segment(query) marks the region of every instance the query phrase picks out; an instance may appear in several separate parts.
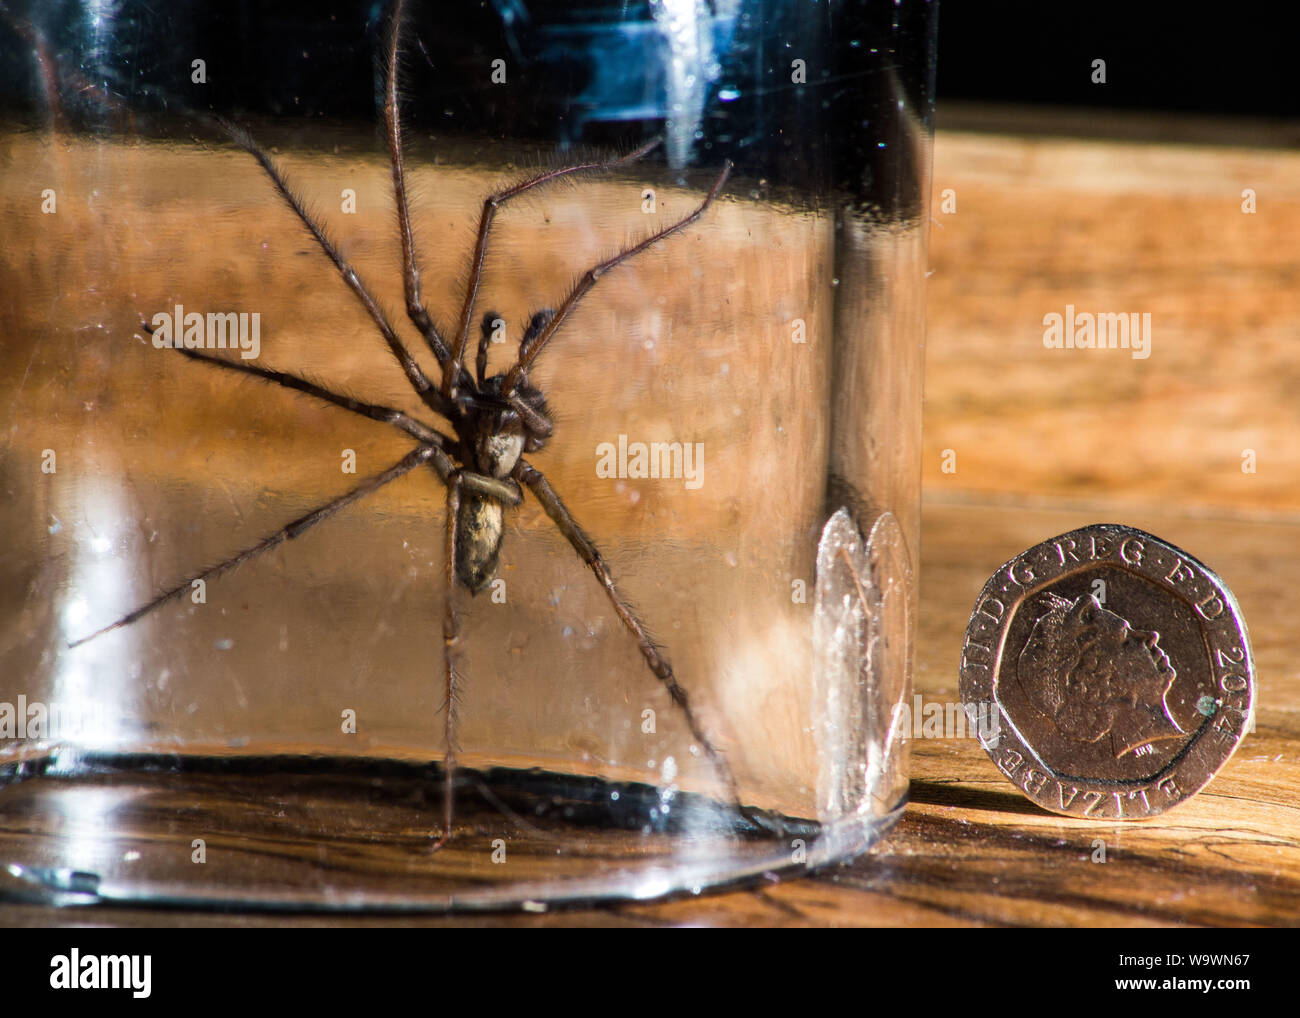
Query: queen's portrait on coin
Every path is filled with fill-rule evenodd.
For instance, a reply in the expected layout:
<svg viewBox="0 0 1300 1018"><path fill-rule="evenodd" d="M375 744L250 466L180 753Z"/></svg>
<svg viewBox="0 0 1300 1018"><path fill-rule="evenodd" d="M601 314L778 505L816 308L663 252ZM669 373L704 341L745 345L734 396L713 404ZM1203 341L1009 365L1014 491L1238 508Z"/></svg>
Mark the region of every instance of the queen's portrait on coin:
<svg viewBox="0 0 1300 1018"><path fill-rule="evenodd" d="M1114 760L1145 751L1153 743L1187 736L1171 715L1165 699L1178 675L1159 643L1159 633L1135 629L1126 619L1102 606L1095 596L1085 594L1071 601L1049 593L1037 602L1040 611L1017 662L1017 681L1030 704L1053 722L1059 735L1076 743L1107 745Z"/></svg>
<svg viewBox="0 0 1300 1018"><path fill-rule="evenodd" d="M1093 524L1045 540L1007 561L992 574L978 596L967 627L958 674L962 700L968 712L996 706L999 729L978 739L999 772L1030 800L1050 812L1104 822L1138 820L1161 814L1194 796L1213 778L1250 728L1256 693L1255 670L1244 620L1229 588L1205 564L1150 534L1121 524Z"/></svg>

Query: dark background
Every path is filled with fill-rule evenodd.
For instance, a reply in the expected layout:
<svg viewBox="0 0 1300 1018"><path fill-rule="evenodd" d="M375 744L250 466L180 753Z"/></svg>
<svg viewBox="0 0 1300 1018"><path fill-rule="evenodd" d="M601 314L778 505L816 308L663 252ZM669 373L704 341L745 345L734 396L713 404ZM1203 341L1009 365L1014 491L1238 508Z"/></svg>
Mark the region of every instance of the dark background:
<svg viewBox="0 0 1300 1018"><path fill-rule="evenodd" d="M1129 0L949 0L941 5L939 25L938 99L1196 113L1294 116L1300 113L1299 18L1289 13L1290 5L1251 0L1215 6ZM358 25L377 33L385 4L370 0L264 3L260 0L206 0L172 7L134 0L116 3L118 29L109 46L96 47L82 0L1 0L11 12L43 26L55 51L76 57L86 75L140 101L152 82L181 80L182 65L166 66L199 48L212 64L244 71L212 82L206 94L217 107L273 115L277 104L307 105L329 96L329 117L372 117L375 110L364 99L374 76L371 55L355 47ZM13 18L0 18L0 109L30 108L35 99L29 46L13 28ZM554 8L558 0L493 0L456 7L455 17L501 22L501 10ZM787 17L818 19L846 5L834 0L796 0ZM453 18L448 0L427 0L413 5L421 18ZM284 67L283 94L268 97L260 68ZM1091 83L1091 61L1106 59L1107 83ZM152 102L161 105L184 100L153 85ZM563 1L570 10L602 8L603 0ZM301 53L304 25L314 37L309 61ZM644 0L615 3L624 14L646 5Z"/></svg>
<svg viewBox="0 0 1300 1018"><path fill-rule="evenodd" d="M1178 4L1085 0L1029 2L802 0L709 0L716 15L708 22L718 69L709 68L691 143L679 139L675 165L733 163L739 174L765 183L765 197L817 203L833 191L868 219L910 219L922 206L914 142L916 119L932 126L931 82L937 82L937 109L951 103L949 127L972 127L972 103L1026 107L1284 118L1300 115L1297 35L1270 6L1248 0L1214 16ZM293 124L321 121L375 125L380 111L389 0L202 0L172 5L126 0L94 6L87 0L0 0L0 111L37 126L52 115L70 128L150 134L179 113L188 130L221 134L204 114L217 113L261 131L260 117ZM627 150L670 124L666 47L647 0L409 0L403 52L403 123L442 143L446 135L491 136L510 144ZM1018 130L1095 136L1114 131L1123 118L1046 114ZM1246 119L1229 131L1213 120L1213 131L1246 145L1300 143L1300 131L1263 131ZM486 68L498 57L510 64L510 88L490 82ZM807 58L807 82L791 83L791 57ZM207 82L191 82L191 60L206 61ZM1123 128L1146 136L1152 124L1140 118ZM1105 60L1105 83L1093 82L1096 59ZM938 5L937 64L930 48Z"/></svg>
<svg viewBox="0 0 1300 1018"><path fill-rule="evenodd" d="M1136 0L1058 0L1005 2L952 0L941 4L939 22L938 103L953 99L1053 106L1292 117L1300 113L1300 20L1291 4L1246 0L1232 4L1182 4ZM1092 84L1091 64L1097 57L1106 60L1107 84Z"/></svg>

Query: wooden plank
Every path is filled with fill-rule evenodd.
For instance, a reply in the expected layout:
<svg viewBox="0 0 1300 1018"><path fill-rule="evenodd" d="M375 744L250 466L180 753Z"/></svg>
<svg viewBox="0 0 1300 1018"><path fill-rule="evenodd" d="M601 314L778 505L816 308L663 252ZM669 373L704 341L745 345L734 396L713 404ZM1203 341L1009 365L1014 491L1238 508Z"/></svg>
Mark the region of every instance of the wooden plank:
<svg viewBox="0 0 1300 1018"><path fill-rule="evenodd" d="M1294 356L1300 333L1300 152L945 133L936 142L923 477L935 496L1013 493L1205 512L1228 510L1291 515L1300 507L1300 446L1293 440L1300 422L1300 361ZM1135 359L1133 350L1045 349L1045 315L1065 312L1068 304L1079 311L1151 315L1151 355ZM1244 190L1255 191L1256 213L1242 212ZM956 213L942 212L944 192L953 191ZM1243 472L1247 450L1255 451L1255 473ZM946 450L955 455L955 472L944 472Z"/></svg>

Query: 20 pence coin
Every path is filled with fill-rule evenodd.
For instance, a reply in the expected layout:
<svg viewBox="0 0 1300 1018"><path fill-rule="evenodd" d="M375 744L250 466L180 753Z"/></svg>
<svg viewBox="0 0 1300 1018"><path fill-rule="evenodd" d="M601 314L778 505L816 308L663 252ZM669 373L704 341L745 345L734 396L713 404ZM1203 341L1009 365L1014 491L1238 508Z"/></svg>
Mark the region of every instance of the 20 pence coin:
<svg viewBox="0 0 1300 1018"><path fill-rule="evenodd" d="M1155 816L1191 797L1212 780L1250 728L1255 701L1255 673L1247 629L1236 601L1220 578L1192 556L1147 533L1122 525L1095 524L1052 538L1011 559L993 574L978 598L965 635L960 666L960 693L969 716L993 720L977 726L981 743L1004 775L1038 805L1062 815L1109 820L1131 820Z"/></svg>

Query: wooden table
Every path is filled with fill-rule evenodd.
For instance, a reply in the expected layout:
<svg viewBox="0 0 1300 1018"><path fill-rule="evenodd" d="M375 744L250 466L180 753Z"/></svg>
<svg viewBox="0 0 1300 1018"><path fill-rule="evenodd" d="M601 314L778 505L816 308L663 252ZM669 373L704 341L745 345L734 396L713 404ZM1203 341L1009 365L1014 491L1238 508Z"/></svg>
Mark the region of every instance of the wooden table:
<svg viewBox="0 0 1300 1018"><path fill-rule="evenodd" d="M929 321L920 624L915 687L926 702L956 700L958 647L975 596L986 577L1008 557L1049 536L1091 522L1120 522L1146 529L1200 557L1233 587L1251 629L1259 677L1257 728L1206 791L1160 819L1127 825L1062 818L1040 811L1008 784L973 738L913 740L911 805L889 838L866 857L801 880L656 904L519 916L403 920L411 925L1219 925L1300 923L1300 683L1290 583L1300 550L1300 357L1300 154L1280 147L1297 139L1286 125L1077 120L959 111L951 123L983 130L941 130L936 141ZM1152 355L1140 360L1125 352L1045 349L1042 317L1069 304L1081 309L1152 314ZM11 906L0 910L5 924L114 923L129 925L333 925L328 920L125 910L67 911ZM1008 127L1109 133L1111 142L1006 132ZM939 210L946 188L955 196L956 213ZM1256 212L1243 212L1245 190L1253 190ZM380 915L365 925L393 925Z"/></svg>

